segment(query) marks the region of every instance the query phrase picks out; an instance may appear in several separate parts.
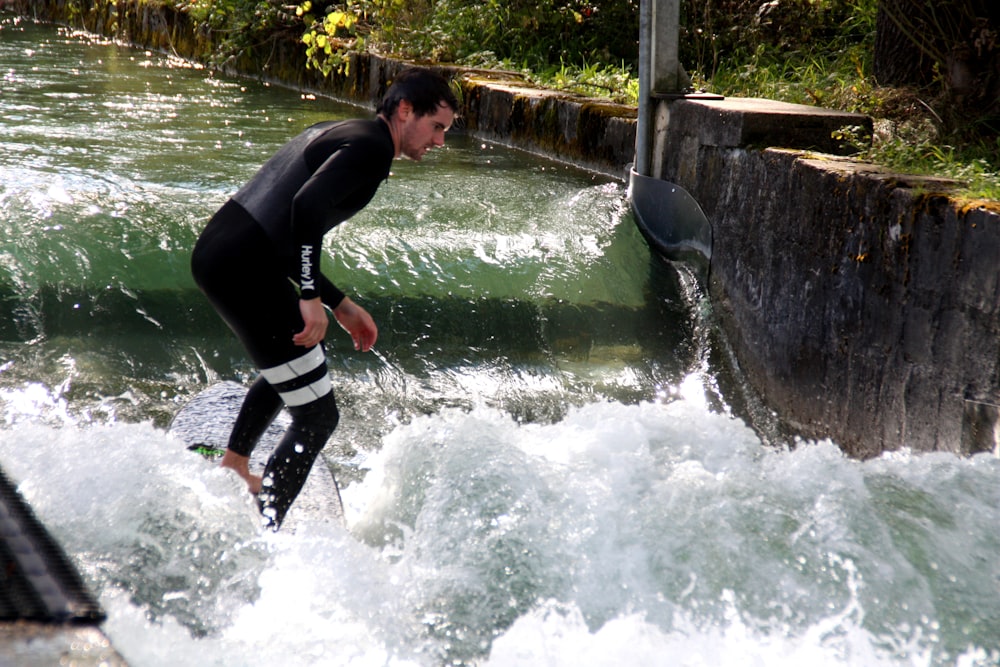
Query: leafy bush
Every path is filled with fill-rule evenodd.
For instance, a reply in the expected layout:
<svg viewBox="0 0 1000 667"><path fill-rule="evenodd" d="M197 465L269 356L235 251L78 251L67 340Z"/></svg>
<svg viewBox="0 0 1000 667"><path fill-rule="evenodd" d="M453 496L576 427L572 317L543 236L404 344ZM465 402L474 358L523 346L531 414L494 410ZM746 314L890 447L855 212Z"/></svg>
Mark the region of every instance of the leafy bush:
<svg viewBox="0 0 1000 667"><path fill-rule="evenodd" d="M327 77L334 70L343 71L349 62L347 55L350 51L363 49L365 45L363 34L370 31L367 21L367 13L361 3L333 4L305 0L295 11L296 16L302 20L304 30L301 39L306 46L307 67L318 69Z"/></svg>
<svg viewBox="0 0 1000 667"><path fill-rule="evenodd" d="M475 61L490 58L497 62L516 63L522 67L543 70L563 62L578 64L589 62L617 63L623 61L634 66L638 55L638 0L420 0L405 2L386 0L381 8L381 25L378 37L389 52L450 62Z"/></svg>

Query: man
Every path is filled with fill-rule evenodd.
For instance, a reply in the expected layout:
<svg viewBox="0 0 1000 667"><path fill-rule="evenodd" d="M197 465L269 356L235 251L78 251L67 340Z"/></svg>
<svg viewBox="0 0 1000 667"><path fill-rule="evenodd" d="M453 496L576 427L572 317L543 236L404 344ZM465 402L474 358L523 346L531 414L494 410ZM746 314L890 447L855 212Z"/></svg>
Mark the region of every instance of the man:
<svg viewBox="0 0 1000 667"><path fill-rule="evenodd" d="M335 429L339 416L322 345L329 321L324 304L353 339L355 350L369 351L377 339L377 327L369 314L320 273L322 235L366 206L389 173L392 160L402 156L419 162L428 150L441 145L458 111L458 103L446 80L429 70L411 67L398 75L377 107L375 118L320 123L305 130L283 147L212 218L195 245L191 266L197 284L246 348L261 374L248 390L220 465L238 472L256 497L266 525L276 531L305 481L315 459ZM249 472L250 453L284 404L292 416L291 424L268 461L261 477Z"/></svg>

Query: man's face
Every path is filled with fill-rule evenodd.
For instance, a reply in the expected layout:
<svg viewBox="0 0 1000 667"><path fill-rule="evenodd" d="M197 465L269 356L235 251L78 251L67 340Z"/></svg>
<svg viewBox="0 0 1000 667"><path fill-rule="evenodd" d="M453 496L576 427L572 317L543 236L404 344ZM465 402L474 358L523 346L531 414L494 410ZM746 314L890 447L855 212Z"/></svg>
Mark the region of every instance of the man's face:
<svg viewBox="0 0 1000 667"><path fill-rule="evenodd" d="M400 146L400 154L415 161L420 161L426 152L432 148L443 146L445 142L445 133L450 127L454 119L454 113L447 104L441 104L434 113L417 117L408 101L403 100L400 104L398 111L401 123Z"/></svg>

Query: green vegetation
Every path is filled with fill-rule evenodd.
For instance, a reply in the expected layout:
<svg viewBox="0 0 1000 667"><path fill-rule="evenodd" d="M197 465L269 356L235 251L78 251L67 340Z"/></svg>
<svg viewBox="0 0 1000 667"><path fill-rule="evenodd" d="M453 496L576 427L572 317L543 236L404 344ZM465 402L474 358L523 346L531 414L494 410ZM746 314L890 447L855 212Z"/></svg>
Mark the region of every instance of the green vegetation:
<svg viewBox="0 0 1000 667"><path fill-rule="evenodd" d="M296 13L302 19L310 66L325 72L345 67L347 51L366 49L412 59L454 63L468 67L509 71L540 85L634 104L638 94L636 67L638 51L638 0L560 0L412 0L353 0L331 3L327 0L304 0Z"/></svg>
<svg viewBox="0 0 1000 667"><path fill-rule="evenodd" d="M1000 129L996 120L972 115L962 116L941 111L955 108L953 97L939 79L924 87L880 87L873 73L878 0L778 0L764 3L741 0L711 0L701 3L687 0L688 18L682 41L682 62L689 64L696 87L729 96L758 97L864 113L874 119L875 131L870 141L852 128L844 128L843 133L854 136L857 158L903 172L952 179L963 184L959 194L968 198L1000 200ZM1000 48L1000 43L989 44L990 49ZM697 4L697 16L689 12Z"/></svg>
<svg viewBox="0 0 1000 667"><path fill-rule="evenodd" d="M681 58L697 88L729 96L760 97L866 113L876 121L872 140L853 133L859 158L902 171L954 179L965 184L964 196L1000 200L1000 122L995 118L956 113L955 97L946 89L940 63L936 64L931 82L923 86L880 87L874 75L878 0L682 0ZM628 104L637 103L638 18L640 0L301 0L300 4L280 4L275 0L179 0L192 17L216 33L226 35L223 59L247 52L267 52L273 39L295 38L303 42L308 66L327 74L345 69L349 52L366 49L399 57L507 71L537 84ZM994 57L1000 43L991 23L976 38L976 48ZM929 7L972 5L983 0L934 0ZM916 27L931 33L927 22Z"/></svg>

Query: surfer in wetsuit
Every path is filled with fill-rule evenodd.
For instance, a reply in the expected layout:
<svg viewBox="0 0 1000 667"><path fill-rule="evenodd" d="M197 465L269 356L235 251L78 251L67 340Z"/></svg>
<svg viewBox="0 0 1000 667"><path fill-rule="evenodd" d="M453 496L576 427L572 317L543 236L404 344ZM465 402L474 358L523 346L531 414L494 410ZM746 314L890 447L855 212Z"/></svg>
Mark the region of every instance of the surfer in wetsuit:
<svg viewBox="0 0 1000 667"><path fill-rule="evenodd" d="M442 144L458 110L458 103L446 80L426 68L409 68L397 76L376 108L376 118L325 122L310 127L286 144L213 216L193 248L192 271L198 285L247 350L261 373L249 389L220 464L238 473L256 496L266 525L277 530L306 479L313 462L337 426L339 415L322 345L329 321L325 307L351 336L356 350L369 351L377 339L377 327L369 313L349 298L319 271L323 235L367 205L389 173L392 160L402 156L419 162L427 151ZM250 452L284 405L292 416L291 424L265 466L262 477L249 472Z"/></svg>

